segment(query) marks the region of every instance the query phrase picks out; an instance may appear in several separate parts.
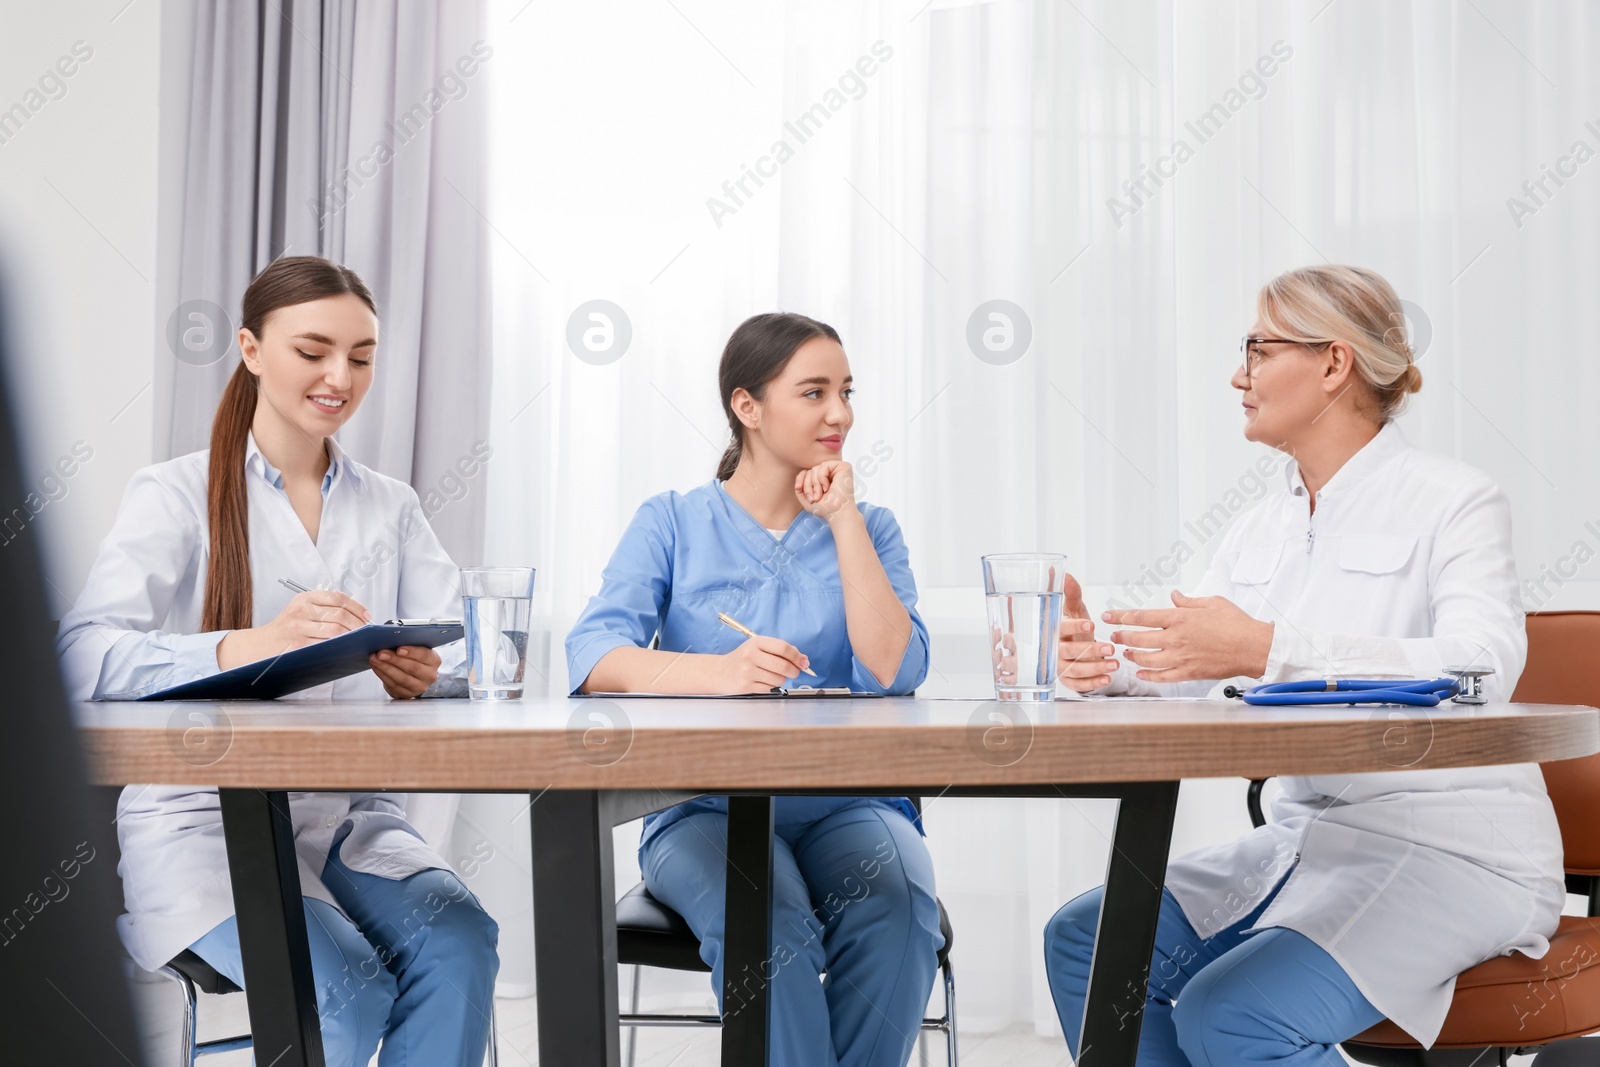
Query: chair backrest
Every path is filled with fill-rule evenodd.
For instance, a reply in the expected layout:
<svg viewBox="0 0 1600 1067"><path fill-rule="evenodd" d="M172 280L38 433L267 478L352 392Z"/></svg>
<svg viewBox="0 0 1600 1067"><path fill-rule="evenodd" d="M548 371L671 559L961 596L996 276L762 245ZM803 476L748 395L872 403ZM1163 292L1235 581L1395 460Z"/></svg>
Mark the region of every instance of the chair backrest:
<svg viewBox="0 0 1600 1067"><path fill-rule="evenodd" d="M1512 698L1516 702L1600 706L1600 675L1596 662L1600 649L1600 611L1553 611L1529 613L1526 617L1528 641L1527 662ZM1566 870L1572 874L1600 875L1600 755L1543 764L1542 768L1562 831Z"/></svg>

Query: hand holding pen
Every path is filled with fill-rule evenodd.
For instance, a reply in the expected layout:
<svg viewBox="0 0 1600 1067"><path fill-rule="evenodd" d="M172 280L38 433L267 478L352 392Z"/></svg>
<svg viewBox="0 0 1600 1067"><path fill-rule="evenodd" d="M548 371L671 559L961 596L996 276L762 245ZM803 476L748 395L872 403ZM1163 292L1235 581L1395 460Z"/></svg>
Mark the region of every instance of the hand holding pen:
<svg viewBox="0 0 1600 1067"><path fill-rule="evenodd" d="M217 663L223 670L282 654L363 626L371 621L371 612L352 598L336 591L309 590L281 577L279 582L296 593L282 611L269 622L257 627L230 630L217 646Z"/></svg>
<svg viewBox="0 0 1600 1067"><path fill-rule="evenodd" d="M369 665L394 699L405 699L419 696L428 689L437 678L442 659L433 649L420 646L404 646L396 649L380 651L369 657ZM341 592L309 590L290 579L279 577L278 582L297 594L283 614L279 615L280 620L301 602L312 612L325 614L343 627L340 633L371 622L371 612Z"/></svg>
<svg viewBox="0 0 1600 1067"><path fill-rule="evenodd" d="M286 639L297 642L291 647L298 647L355 629L372 621L371 612L351 597L333 590L311 590L287 578L279 578L278 582L296 594L276 619L262 627L280 629Z"/></svg>
<svg viewBox="0 0 1600 1067"><path fill-rule="evenodd" d="M737 648L723 657L729 672L727 682L733 692L764 692L782 685L802 672L812 677L818 677L809 667L809 658L789 643L777 638L758 635L726 614L718 612L718 620L749 638Z"/></svg>

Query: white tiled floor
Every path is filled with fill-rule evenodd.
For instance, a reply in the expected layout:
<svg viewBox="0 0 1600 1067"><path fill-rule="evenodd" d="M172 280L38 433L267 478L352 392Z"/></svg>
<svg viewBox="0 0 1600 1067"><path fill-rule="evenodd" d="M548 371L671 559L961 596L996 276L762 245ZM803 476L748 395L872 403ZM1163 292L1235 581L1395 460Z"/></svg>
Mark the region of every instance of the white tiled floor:
<svg viewBox="0 0 1600 1067"><path fill-rule="evenodd" d="M1036 1037L1028 1027L1018 1026L995 1033L961 1035L959 1047L962 1067L1070 1067L1067 1051L1060 1039ZM182 1004L175 987L154 975L134 983L135 1006L145 1028L148 1067L176 1067ZM718 1036L713 1030L640 1029L636 1067L718 1067ZM496 1008L501 1067L529 1067L537 1062L536 1018L533 999L497 999ZM239 1034L249 1026L242 995L218 998L202 996L199 1010L201 1039ZM202 1067L249 1067L249 1054L242 1052L203 1058ZM929 1034L926 1063L941 1067L944 1063L942 1037ZM1531 1057L1517 1057L1511 1062L1518 1067L1531 1063Z"/></svg>

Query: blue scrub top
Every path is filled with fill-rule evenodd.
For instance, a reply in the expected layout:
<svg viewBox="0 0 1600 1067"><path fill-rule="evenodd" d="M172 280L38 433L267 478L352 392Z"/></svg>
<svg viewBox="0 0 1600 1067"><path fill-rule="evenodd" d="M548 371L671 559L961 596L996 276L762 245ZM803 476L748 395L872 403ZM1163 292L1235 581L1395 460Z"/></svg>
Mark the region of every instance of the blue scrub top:
<svg viewBox="0 0 1600 1067"><path fill-rule="evenodd" d="M894 680L886 687L855 657L848 638L841 578L832 532L824 520L803 510L780 539L774 537L728 495L721 481L714 481L685 493L669 492L650 498L639 508L603 573L602 583L566 639L568 669L574 695L603 655L620 646L647 647L659 631L661 650L717 654L730 652L747 639L716 618L723 611L758 634L784 639L806 654L817 679L801 676L802 681L818 687L848 687L855 691L897 695L911 692L926 678L929 647L928 631L916 610L916 590L900 528L890 510L867 503L857 503L885 572L911 619L913 631ZM863 800L849 797L779 797L774 815L778 823L807 823ZM726 797L704 797L645 818L644 841L687 814L703 811L727 812ZM906 798L880 798L876 800L903 812L921 828L915 809Z"/></svg>

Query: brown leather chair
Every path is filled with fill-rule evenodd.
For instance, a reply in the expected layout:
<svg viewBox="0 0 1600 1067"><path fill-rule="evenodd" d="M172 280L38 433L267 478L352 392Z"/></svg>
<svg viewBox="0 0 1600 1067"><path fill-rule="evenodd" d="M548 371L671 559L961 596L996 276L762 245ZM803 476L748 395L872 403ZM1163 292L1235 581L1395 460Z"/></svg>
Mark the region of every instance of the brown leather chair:
<svg viewBox="0 0 1600 1067"><path fill-rule="evenodd" d="M1568 892L1589 898L1588 917L1563 917L1546 956L1538 961L1518 953L1489 960L1459 975L1451 1007L1433 1049L1425 1050L1387 1019L1341 1046L1356 1061L1378 1067L1488 1067L1543 1048L1539 1063L1600 1064L1600 1039L1570 1040L1600 1031L1600 755L1542 765L1562 832ZM1600 647L1600 611L1552 611L1527 614L1528 659L1512 699L1519 702L1600 705L1600 674L1595 669ZM1260 826L1260 783L1251 783L1252 820Z"/></svg>

